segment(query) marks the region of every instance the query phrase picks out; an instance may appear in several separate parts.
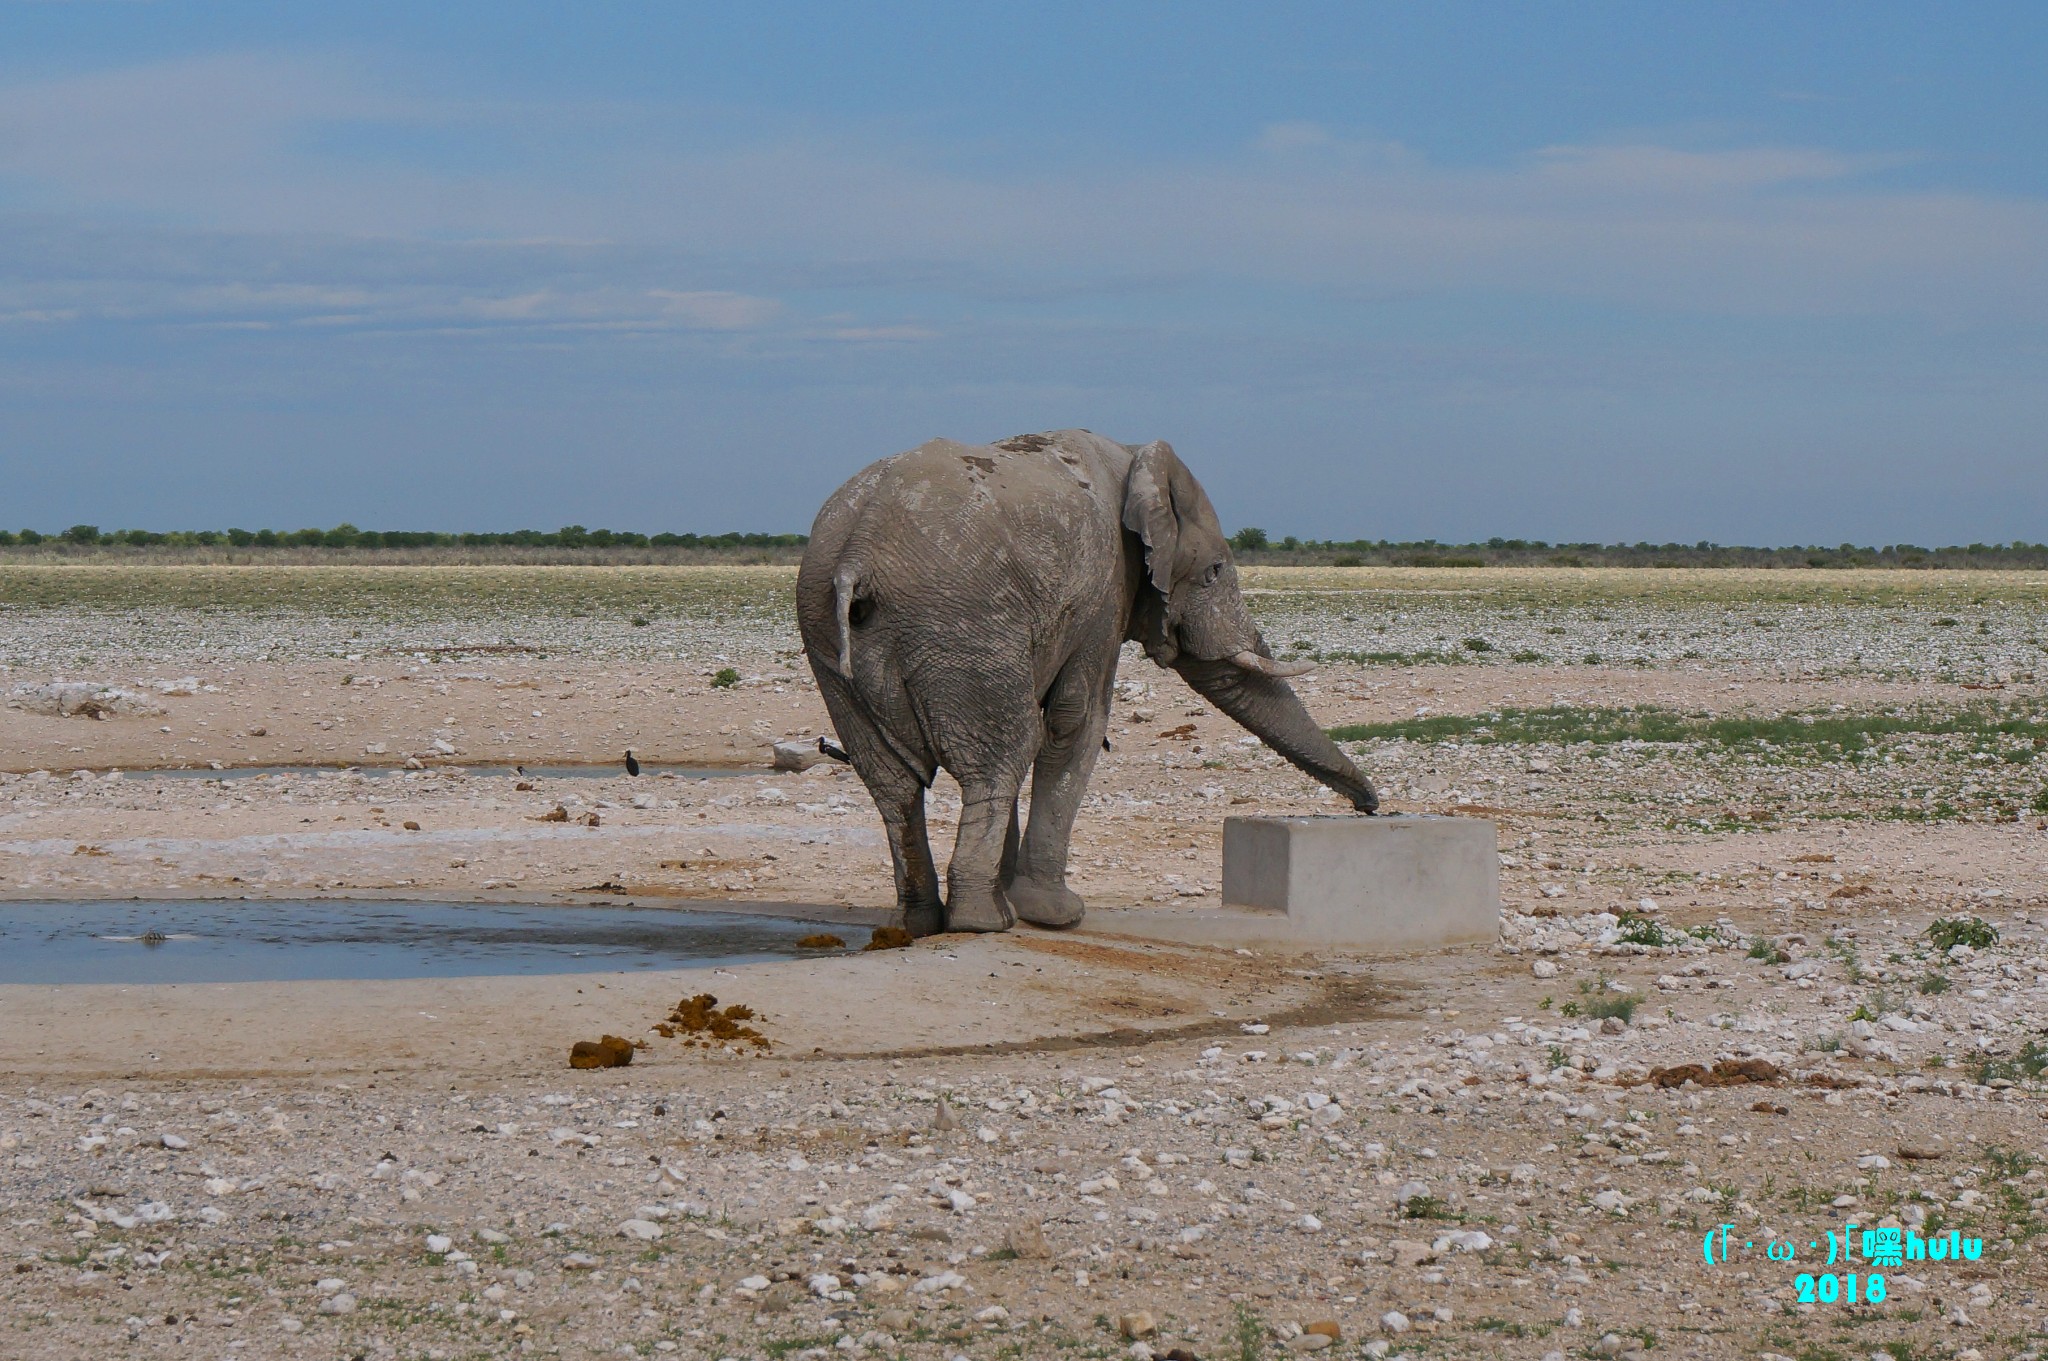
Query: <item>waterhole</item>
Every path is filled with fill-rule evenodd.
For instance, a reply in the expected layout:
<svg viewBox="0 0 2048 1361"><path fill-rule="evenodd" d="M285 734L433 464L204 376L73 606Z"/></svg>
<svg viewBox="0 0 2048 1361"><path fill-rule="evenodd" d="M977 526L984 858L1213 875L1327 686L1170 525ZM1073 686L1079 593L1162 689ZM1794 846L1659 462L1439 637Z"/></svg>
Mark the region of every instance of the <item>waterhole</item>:
<svg viewBox="0 0 2048 1361"><path fill-rule="evenodd" d="M620 764L444 765L415 769L396 766L360 766L278 765L128 769L119 772L124 779L151 779L155 778L221 780L353 775L376 778L446 775L540 779L569 778L630 778ZM766 774L766 767L703 767L642 763L641 779L700 779Z"/></svg>
<svg viewBox="0 0 2048 1361"><path fill-rule="evenodd" d="M138 984L514 975L704 967L843 953L799 946L804 937L832 931L856 946L866 941L868 928L732 912L623 907L569 907L384 901L278 901L0 902L0 983Z"/></svg>

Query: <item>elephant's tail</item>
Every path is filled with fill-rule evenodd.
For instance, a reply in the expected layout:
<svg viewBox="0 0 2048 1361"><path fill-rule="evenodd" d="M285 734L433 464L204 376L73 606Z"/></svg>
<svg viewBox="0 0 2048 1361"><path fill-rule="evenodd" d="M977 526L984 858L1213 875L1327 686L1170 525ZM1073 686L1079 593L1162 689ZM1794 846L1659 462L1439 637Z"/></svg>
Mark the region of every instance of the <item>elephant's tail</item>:
<svg viewBox="0 0 2048 1361"><path fill-rule="evenodd" d="M852 676L852 637L854 608L859 584L859 568L849 564L840 566L834 577L835 609L838 634L837 668L841 675L850 680Z"/></svg>

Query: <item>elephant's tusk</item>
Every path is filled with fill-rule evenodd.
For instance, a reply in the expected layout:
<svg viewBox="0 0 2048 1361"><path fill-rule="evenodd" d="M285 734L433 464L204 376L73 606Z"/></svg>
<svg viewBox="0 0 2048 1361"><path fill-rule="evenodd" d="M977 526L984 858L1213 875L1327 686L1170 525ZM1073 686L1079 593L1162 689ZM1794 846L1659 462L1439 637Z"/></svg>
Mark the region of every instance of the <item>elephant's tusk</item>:
<svg viewBox="0 0 2048 1361"><path fill-rule="evenodd" d="M1291 678L1312 672L1315 668L1313 662L1283 663L1250 650L1244 650L1231 657L1232 663L1243 669L1274 678Z"/></svg>

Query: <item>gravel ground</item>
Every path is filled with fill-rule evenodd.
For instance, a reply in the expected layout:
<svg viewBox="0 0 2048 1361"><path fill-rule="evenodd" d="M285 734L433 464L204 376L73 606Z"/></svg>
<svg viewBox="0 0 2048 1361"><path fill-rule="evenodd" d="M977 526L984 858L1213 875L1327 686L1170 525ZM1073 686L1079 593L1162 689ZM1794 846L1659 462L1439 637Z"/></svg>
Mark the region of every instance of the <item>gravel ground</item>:
<svg viewBox="0 0 2048 1361"><path fill-rule="evenodd" d="M2046 1350L2048 822L2038 735L2042 583L2013 575L1385 572L1258 574L1268 638L1331 659L1304 692L1327 723L1380 725L1358 750L1395 807L1488 816L1500 827L1505 916L1498 945L1406 958L1260 956L1078 936L938 937L906 950L702 974L200 989L0 987L0 1083L0 1236L12 1269L0 1354L318 1356L1284 1356L2024 1356ZM824 723L778 606L789 574L527 572L395 589L386 575L106 578L0 579L0 690L82 679L136 698L103 720L0 708L0 896L361 896L881 905L890 897L881 841L859 784L830 768L697 779L526 780L461 773L462 764L641 758L736 766ZM1076 846L1076 886L1099 906L1214 907L1225 813L1329 811L1329 798L1159 672L1133 659ZM1642 708L1702 718L1905 717L1848 752L1771 739L1519 741L1503 713ZM708 988L759 1010L770 1046L690 1046L653 1030L677 997ZM217 781L147 777L158 765L406 763L424 770ZM1964 1249L1940 1260L1826 1262L1849 1221ZM631 1067L572 1073L566 1049L602 1029L648 1042ZM958 798L941 785L933 833L943 847Z"/></svg>

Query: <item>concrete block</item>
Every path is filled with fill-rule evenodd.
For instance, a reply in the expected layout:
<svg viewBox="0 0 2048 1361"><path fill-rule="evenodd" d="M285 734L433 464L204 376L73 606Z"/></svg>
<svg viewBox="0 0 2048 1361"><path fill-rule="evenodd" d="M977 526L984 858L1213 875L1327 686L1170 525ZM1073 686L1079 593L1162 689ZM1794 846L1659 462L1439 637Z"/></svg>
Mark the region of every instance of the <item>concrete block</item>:
<svg viewBox="0 0 2048 1361"><path fill-rule="evenodd" d="M1336 945L1378 952L1418 950L1497 939L1499 922L1499 865L1495 824L1481 819L1419 816L1229 817L1224 824L1223 907L1285 915L1285 938L1301 945Z"/></svg>

